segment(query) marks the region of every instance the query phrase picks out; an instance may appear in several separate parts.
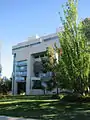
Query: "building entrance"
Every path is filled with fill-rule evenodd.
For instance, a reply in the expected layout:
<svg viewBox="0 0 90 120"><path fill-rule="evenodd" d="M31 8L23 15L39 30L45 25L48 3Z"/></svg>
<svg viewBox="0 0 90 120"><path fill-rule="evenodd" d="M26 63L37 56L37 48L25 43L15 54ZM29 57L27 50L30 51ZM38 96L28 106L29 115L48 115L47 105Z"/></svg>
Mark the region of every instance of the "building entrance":
<svg viewBox="0 0 90 120"><path fill-rule="evenodd" d="M17 85L17 93L20 94L26 93L26 82L18 82Z"/></svg>

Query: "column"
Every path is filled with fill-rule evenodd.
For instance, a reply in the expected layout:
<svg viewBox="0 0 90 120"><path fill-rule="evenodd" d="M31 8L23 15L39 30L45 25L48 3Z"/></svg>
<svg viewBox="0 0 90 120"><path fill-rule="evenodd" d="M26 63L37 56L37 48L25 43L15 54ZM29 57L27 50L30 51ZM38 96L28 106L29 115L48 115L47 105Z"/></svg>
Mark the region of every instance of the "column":
<svg viewBox="0 0 90 120"><path fill-rule="evenodd" d="M27 74L26 87L26 95L30 95L32 91L32 81L31 77L35 76L34 75L33 69L34 57L31 55L29 55L27 62Z"/></svg>
<svg viewBox="0 0 90 120"><path fill-rule="evenodd" d="M15 79L14 82L14 95L17 95L17 83Z"/></svg>
<svg viewBox="0 0 90 120"><path fill-rule="evenodd" d="M30 66L31 68L30 64L31 60L30 62L31 56L30 54L27 61L27 73L26 86L26 95L30 95L30 82L31 78L30 80L31 76L30 78L31 74L30 76L31 71L30 73Z"/></svg>
<svg viewBox="0 0 90 120"><path fill-rule="evenodd" d="M13 59L13 68L12 81L12 94L15 95L17 94L17 83L15 79L15 75L16 67L16 62L15 64L16 60L16 54L14 54Z"/></svg>

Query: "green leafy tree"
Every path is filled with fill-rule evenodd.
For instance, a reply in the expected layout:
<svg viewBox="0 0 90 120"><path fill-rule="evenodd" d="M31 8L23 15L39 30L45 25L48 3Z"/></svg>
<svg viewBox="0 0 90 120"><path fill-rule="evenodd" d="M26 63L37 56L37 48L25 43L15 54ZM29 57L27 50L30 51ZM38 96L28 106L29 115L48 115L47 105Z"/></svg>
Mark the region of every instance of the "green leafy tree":
<svg viewBox="0 0 90 120"><path fill-rule="evenodd" d="M8 94L11 90L12 86L12 82L10 78L10 81L9 79L5 80L6 79L1 79L0 82L0 94L4 94L4 95Z"/></svg>
<svg viewBox="0 0 90 120"><path fill-rule="evenodd" d="M55 56L55 52L52 46L51 46L47 48L46 53L46 57L44 58L42 58L43 70L43 72L47 72L51 71L54 72L55 65L56 61Z"/></svg>
<svg viewBox="0 0 90 120"><path fill-rule="evenodd" d="M61 57L59 57L59 63L57 68L59 72L58 73L57 78L58 76L62 79L59 79L60 86L63 88L67 88L73 90L76 92L83 94L88 88L89 84L88 85L88 80L90 68L90 54L89 54L87 45L86 38L82 30L83 29L83 25L82 22L78 22L78 15L77 10L78 0L68 0L64 6L63 5L64 18L60 17L61 21L63 25L64 30L62 32L58 33L59 38L61 47L63 52Z"/></svg>
<svg viewBox="0 0 90 120"><path fill-rule="evenodd" d="M83 32L84 32L86 37L89 42L90 40L90 18L85 18L87 19L84 19L82 23L83 23Z"/></svg>
<svg viewBox="0 0 90 120"><path fill-rule="evenodd" d="M42 60L43 72L43 73L52 72L52 77L50 78L46 78L49 79L45 82L47 86L47 90L51 90L50 91L54 88L56 87L56 79L55 70L57 62L56 63L55 51L53 47L51 46L47 48L46 53L46 57L44 58L42 58L41 62Z"/></svg>

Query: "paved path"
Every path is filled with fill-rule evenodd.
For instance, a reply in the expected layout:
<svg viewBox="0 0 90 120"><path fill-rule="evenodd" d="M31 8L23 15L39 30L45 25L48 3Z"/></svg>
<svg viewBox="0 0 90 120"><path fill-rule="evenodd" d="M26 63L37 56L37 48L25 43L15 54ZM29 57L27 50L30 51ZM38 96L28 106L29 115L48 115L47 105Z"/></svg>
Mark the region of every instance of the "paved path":
<svg viewBox="0 0 90 120"><path fill-rule="evenodd" d="M17 118L8 117L4 116L0 116L0 120L36 120L34 119L29 119Z"/></svg>

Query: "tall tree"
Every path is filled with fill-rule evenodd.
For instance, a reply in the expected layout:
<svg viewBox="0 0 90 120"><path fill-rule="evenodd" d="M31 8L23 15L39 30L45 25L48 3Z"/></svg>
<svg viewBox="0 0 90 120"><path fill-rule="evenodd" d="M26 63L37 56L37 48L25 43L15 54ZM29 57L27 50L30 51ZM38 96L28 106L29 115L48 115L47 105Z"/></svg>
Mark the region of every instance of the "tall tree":
<svg viewBox="0 0 90 120"><path fill-rule="evenodd" d="M88 79L90 68L90 55L87 49L88 49L85 35L83 33L82 28L83 30L83 26L82 22L79 22L78 19L78 14L77 10L78 0L68 0L64 6L63 5L64 18L60 17L61 21L63 25L64 29L62 32L58 33L59 38L61 46L63 53L61 57L59 57L59 62L58 67L60 72L59 73L60 79L60 83L61 87L66 88L73 90L75 91L73 92L78 92L82 94L88 89Z"/></svg>
<svg viewBox="0 0 90 120"><path fill-rule="evenodd" d="M42 60L43 72L44 73L48 74L47 73L51 73L53 74L49 77L48 75L48 79L47 77L48 81L46 81L48 91L49 90L51 90L56 87L56 81L55 70L57 62L56 63L55 51L53 47L51 46L47 48L46 53L46 57L44 58L42 58L41 62ZM51 74L49 74L49 75L50 75Z"/></svg>
<svg viewBox="0 0 90 120"><path fill-rule="evenodd" d="M89 40L90 42L90 18L85 18L87 19L84 19L82 23L83 23L83 32L84 32L88 42Z"/></svg>
<svg viewBox="0 0 90 120"><path fill-rule="evenodd" d="M49 72L50 71L54 72L55 65L56 61L54 48L51 46L49 46L46 51L46 57L43 59L42 57L43 68L44 72Z"/></svg>

